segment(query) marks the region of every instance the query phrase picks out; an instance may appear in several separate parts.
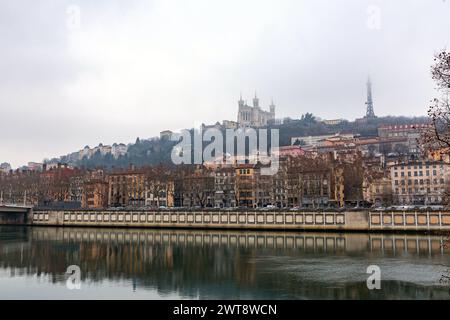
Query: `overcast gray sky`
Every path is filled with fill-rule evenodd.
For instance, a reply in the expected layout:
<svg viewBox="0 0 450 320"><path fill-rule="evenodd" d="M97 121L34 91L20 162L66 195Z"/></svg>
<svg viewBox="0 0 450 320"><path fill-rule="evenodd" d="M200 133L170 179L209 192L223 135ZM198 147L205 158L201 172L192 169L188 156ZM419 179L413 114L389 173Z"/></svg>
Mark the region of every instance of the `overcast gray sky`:
<svg viewBox="0 0 450 320"><path fill-rule="evenodd" d="M373 81L375 114L380 115L425 115L428 102L435 94L429 71L435 52L448 46L450 39L450 1L438 0L341 0L285 0L199 0L107 1L1 0L0 5L0 162L7 161L16 166L75 151L86 145L109 144L116 142L131 142L137 137L146 138L157 135L164 129L176 130L227 119L236 120L239 92L250 101L256 89L263 105L266 109L272 96L277 106L277 117L299 117L302 113L311 112L322 118L355 118L364 115L365 83L369 72Z"/></svg>

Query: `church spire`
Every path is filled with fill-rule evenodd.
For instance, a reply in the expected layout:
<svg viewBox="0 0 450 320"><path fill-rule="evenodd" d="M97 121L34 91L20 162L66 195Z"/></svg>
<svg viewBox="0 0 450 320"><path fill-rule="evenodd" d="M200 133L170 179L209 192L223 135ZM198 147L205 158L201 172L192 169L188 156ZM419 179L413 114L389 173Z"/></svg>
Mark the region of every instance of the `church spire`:
<svg viewBox="0 0 450 320"><path fill-rule="evenodd" d="M253 100L253 106L259 108L259 98L258 100L256 89L255 91L255 96Z"/></svg>
<svg viewBox="0 0 450 320"><path fill-rule="evenodd" d="M242 96L242 92L240 92L240 100L239 98L238 103L239 107L240 107L244 106L244 102Z"/></svg>

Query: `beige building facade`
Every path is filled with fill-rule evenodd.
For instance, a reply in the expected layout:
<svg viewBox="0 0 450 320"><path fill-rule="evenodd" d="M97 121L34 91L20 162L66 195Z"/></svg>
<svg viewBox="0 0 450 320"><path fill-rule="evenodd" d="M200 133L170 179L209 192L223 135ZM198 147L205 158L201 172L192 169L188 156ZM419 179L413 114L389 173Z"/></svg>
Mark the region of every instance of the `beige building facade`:
<svg viewBox="0 0 450 320"><path fill-rule="evenodd" d="M443 204L448 192L450 165L446 163L433 161L420 160L418 161L409 161L393 163L389 163L388 167L390 171L394 199L394 203L402 205L428 205Z"/></svg>

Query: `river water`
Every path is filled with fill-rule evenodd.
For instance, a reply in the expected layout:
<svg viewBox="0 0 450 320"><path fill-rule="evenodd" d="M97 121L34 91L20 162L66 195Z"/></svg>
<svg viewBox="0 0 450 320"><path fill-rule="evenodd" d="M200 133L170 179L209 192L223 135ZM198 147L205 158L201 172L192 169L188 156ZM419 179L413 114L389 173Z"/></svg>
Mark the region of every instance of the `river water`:
<svg viewBox="0 0 450 320"><path fill-rule="evenodd" d="M450 285L445 278L450 275L450 250L446 246L446 237L422 235L331 233L178 230L61 228L45 227L0 227L0 299L450 299ZM368 277L367 268L374 265L380 268L381 289L369 290L367 284ZM66 273L69 266L78 266L80 271L80 282L75 274Z"/></svg>

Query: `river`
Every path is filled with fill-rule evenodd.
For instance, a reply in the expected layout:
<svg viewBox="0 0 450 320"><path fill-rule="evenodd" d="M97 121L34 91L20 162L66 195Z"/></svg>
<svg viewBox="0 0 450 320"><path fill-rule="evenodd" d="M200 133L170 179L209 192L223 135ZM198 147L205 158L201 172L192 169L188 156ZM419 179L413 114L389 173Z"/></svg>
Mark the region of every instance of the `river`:
<svg viewBox="0 0 450 320"><path fill-rule="evenodd" d="M43 227L21 227L5 226L0 228L0 299L450 299L450 285L445 280L450 274L450 250L444 245L447 237L423 235L288 232L174 230L65 228ZM374 265L380 268L381 289L369 290L366 282L369 276L367 268ZM72 287L79 282L68 281L70 274L66 273L68 266L78 266L80 271L80 290Z"/></svg>

